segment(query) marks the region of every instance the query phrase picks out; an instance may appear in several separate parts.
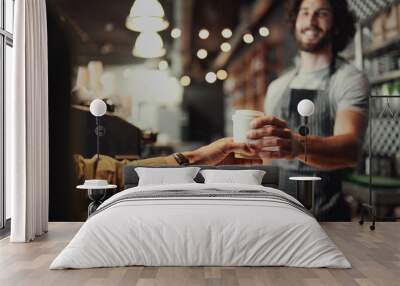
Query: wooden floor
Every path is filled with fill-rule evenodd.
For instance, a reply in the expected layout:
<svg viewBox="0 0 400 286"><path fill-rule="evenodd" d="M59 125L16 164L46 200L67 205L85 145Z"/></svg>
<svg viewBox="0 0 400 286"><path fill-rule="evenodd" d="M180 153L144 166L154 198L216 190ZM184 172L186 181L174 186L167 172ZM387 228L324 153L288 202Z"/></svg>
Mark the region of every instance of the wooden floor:
<svg viewBox="0 0 400 286"><path fill-rule="evenodd" d="M373 233L369 230L368 225L360 226L356 223L326 223L322 224L324 228L350 261L354 268L348 270L326 269L310 269L279 267L132 267L77 270L48 270L49 265L54 258L59 253L80 227L82 223L50 223L49 233L41 238L29 244L10 244L7 238L0 241L0 286L35 285L66 285L70 286L81 285L132 285L143 286L164 285L168 286L191 285L225 285L229 286L240 285L246 286L277 285L381 285L387 286L394 285L400 285L400 222L377 223L377 228Z"/></svg>

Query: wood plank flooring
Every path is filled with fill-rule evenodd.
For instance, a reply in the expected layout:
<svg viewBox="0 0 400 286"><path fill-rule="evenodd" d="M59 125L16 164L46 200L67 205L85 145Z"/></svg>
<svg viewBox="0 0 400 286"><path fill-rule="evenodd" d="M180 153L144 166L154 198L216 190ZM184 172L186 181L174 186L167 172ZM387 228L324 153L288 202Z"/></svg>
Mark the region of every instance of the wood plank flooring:
<svg viewBox="0 0 400 286"><path fill-rule="evenodd" d="M28 286L63 285L71 286L80 285L88 286L94 285L179 286L183 285L204 286L214 286L219 285L234 286L295 285L355 285L368 286L372 285L383 286L400 285L400 223L393 222L377 223L377 228L374 233L369 230L368 225L360 226L354 223L323 223L322 225L332 239L344 253L352 264L353 268L348 270L332 269L311 269L280 267L132 267L77 270L48 270L48 266L55 257L66 245L80 227L82 223L50 223L48 234L31 243L25 244L10 244L8 238L0 240L0 285L5 286L30 285Z"/></svg>

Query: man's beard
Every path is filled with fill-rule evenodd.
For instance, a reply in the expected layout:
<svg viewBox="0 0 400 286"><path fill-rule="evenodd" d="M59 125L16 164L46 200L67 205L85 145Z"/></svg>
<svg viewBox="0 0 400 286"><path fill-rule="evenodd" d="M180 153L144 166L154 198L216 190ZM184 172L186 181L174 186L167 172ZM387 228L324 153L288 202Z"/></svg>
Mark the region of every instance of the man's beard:
<svg viewBox="0 0 400 286"><path fill-rule="evenodd" d="M327 31L323 37L316 43L310 44L303 43L299 36L298 36L296 31L295 36L295 37L297 44L298 47L301 51L313 53L321 51L328 47L331 44L332 40L331 31Z"/></svg>

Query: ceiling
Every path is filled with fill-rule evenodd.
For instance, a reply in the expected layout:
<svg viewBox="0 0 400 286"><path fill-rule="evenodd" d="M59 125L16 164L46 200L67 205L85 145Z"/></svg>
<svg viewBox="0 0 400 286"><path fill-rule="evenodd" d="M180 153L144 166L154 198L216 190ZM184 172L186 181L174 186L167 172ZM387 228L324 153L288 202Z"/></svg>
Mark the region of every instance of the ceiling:
<svg viewBox="0 0 400 286"><path fill-rule="evenodd" d="M77 64L84 64L93 59L101 60L106 64L121 64L138 63L144 61L132 56L132 49L138 33L128 30L125 26L125 20L129 12L134 0L120 0L116 1L104 0L46 0L53 7L61 21L64 22L70 34L71 46L75 52ZM168 29L159 33L163 38L167 51L171 51L174 46L174 40L170 35L171 29L177 26L183 30L181 41L186 42L179 49L179 53L187 57L185 65L204 69L211 64L219 52L220 45L223 41L221 30L226 27L233 29L238 25L242 11L252 4L255 0L160 0L170 25ZM210 32L210 37L204 41L198 37L198 31L203 28L207 28ZM204 60L197 59L196 54L199 48L207 49L209 56ZM166 58L169 59L171 55L167 54Z"/></svg>
<svg viewBox="0 0 400 286"><path fill-rule="evenodd" d="M133 45L138 33L128 30L125 26L125 20L128 15L133 2L132 0L119 0L115 1L103 0L47 0L59 16L61 21L65 23L66 28L70 36L70 43L79 64L83 64L92 59L98 59L107 64L118 64L135 62L132 52ZM173 0L166 0L163 4L166 13L171 13L171 8Z"/></svg>
<svg viewBox="0 0 400 286"><path fill-rule="evenodd" d="M228 27L235 31L241 21L241 17L246 13L255 2L273 2L271 0L159 0L165 11L166 17L170 24L168 29L159 33L163 38L165 47L168 52L165 58L171 62L174 51L181 59L181 65L184 71L190 70L191 73L200 74L212 66L216 58L220 53L220 45L224 40L221 35L222 29ZM65 24L70 35L71 47L74 51L76 64L86 64L91 60L100 60L107 64L123 64L140 63L144 60L132 56L132 49L138 33L128 30L125 26L125 20L129 12L134 0L47 0L48 5L53 6L59 18ZM360 20L364 20L370 18L378 11L384 7L400 0L348 0L351 8L355 11ZM172 39L169 32L175 27L180 27L183 32L179 41ZM210 37L204 41L198 37L198 31L203 28L210 30ZM208 57L203 60L197 59L196 54L201 47L208 51Z"/></svg>

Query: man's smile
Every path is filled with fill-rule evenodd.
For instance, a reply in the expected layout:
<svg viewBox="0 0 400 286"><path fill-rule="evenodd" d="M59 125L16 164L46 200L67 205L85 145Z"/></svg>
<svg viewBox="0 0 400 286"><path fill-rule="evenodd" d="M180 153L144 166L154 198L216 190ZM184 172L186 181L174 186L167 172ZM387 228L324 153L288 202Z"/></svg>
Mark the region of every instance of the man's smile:
<svg viewBox="0 0 400 286"><path fill-rule="evenodd" d="M312 28L308 28L304 30L303 30L302 34L307 38L305 39L312 40L316 40L319 36L321 32L319 29Z"/></svg>

